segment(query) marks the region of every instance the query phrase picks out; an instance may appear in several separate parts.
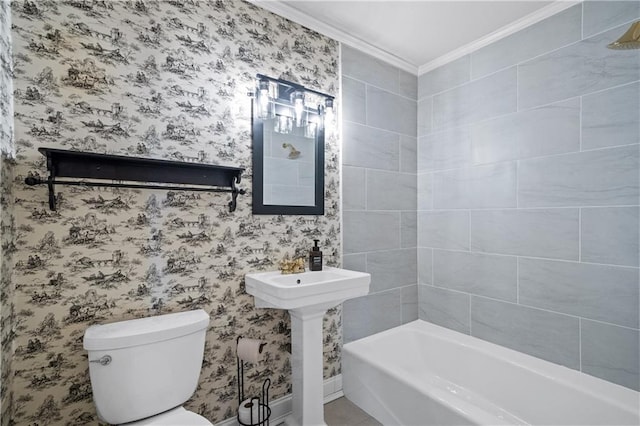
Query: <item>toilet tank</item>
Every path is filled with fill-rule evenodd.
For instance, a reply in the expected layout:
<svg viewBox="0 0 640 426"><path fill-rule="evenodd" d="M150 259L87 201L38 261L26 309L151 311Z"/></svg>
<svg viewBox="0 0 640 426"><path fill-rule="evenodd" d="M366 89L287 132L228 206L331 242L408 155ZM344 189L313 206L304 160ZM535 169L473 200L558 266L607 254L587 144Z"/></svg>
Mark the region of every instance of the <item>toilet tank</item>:
<svg viewBox="0 0 640 426"><path fill-rule="evenodd" d="M155 415L181 405L190 398L196 389L203 358L206 331L210 316L202 309L88 327L84 335L84 348L88 351L89 367L94 402L99 416L103 421L113 424L125 423ZM103 358L103 363L97 362Z"/></svg>

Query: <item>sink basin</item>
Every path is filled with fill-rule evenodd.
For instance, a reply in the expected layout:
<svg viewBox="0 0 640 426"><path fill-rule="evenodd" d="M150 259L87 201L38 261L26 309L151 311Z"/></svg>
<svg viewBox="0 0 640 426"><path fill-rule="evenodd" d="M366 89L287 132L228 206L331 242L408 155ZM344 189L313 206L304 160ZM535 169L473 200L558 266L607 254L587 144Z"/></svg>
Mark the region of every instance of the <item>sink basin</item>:
<svg viewBox="0 0 640 426"><path fill-rule="evenodd" d="M297 274L283 275L278 271L273 271L247 274L245 277L246 291L255 297L255 306L261 308L275 308L291 310L319 305L325 309L339 304L348 299L368 294L371 274L331 267L326 267L321 271L310 271Z"/></svg>
<svg viewBox="0 0 640 426"><path fill-rule="evenodd" d="M285 420L286 426L325 426L323 406L323 317L327 309L337 305L346 300L368 294L371 274L330 267L326 267L321 271L311 271L298 274L282 275L280 271L245 274L245 286L247 293L254 295L256 308L269 308L286 309L290 312L291 328L292 412Z"/></svg>

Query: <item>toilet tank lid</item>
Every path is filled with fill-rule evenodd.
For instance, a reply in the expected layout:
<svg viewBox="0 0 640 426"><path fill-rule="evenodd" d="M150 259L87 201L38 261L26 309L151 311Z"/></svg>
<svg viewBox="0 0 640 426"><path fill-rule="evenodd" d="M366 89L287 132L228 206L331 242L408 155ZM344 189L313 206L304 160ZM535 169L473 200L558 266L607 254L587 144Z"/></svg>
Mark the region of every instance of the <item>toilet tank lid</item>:
<svg viewBox="0 0 640 426"><path fill-rule="evenodd" d="M101 325L92 325L84 333L83 345L86 350L107 350L144 345L187 335L205 329L209 323L209 315L201 309L191 311L168 314L142 318Z"/></svg>

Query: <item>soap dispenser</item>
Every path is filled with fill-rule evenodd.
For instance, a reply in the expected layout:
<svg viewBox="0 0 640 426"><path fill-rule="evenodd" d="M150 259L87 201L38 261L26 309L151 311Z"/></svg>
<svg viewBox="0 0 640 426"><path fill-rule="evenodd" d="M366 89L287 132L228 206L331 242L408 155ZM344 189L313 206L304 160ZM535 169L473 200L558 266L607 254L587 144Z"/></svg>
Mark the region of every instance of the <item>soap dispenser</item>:
<svg viewBox="0 0 640 426"><path fill-rule="evenodd" d="M309 256L309 269L312 271L322 271L322 253L318 245L319 239L314 239L315 245L310 251Z"/></svg>

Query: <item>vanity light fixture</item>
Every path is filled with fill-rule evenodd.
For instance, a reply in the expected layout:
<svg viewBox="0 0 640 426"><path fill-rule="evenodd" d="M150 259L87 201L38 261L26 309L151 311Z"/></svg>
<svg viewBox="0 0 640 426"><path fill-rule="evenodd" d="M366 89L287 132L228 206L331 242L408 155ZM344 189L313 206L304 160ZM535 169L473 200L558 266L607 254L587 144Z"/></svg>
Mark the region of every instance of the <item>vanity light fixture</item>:
<svg viewBox="0 0 640 426"><path fill-rule="evenodd" d="M325 122L329 123L333 123L334 115L334 99L330 98L326 98L328 99L325 99L324 111L325 117Z"/></svg>
<svg viewBox="0 0 640 426"><path fill-rule="evenodd" d="M292 124L296 127L303 127L312 123L318 114L328 123L333 122L334 106L334 97L305 87L297 83L270 77L257 73L257 88L248 94L256 98L257 116L263 119L272 118L292 117ZM318 109L312 109L309 104L320 104Z"/></svg>
<svg viewBox="0 0 640 426"><path fill-rule="evenodd" d="M304 102L304 93L300 91L295 91L292 96L292 102L294 106L294 110L295 116L296 126L299 127L302 125L302 118L304 111L305 107Z"/></svg>
<svg viewBox="0 0 640 426"><path fill-rule="evenodd" d="M269 113L270 97L270 92L269 88L270 84L268 80L262 78L259 82L259 93L258 93L260 104L260 114L263 118L267 118Z"/></svg>
<svg viewBox="0 0 640 426"><path fill-rule="evenodd" d="M619 39L614 42L609 44L607 47L611 49L617 50L640 49L640 21L635 21L630 27Z"/></svg>

